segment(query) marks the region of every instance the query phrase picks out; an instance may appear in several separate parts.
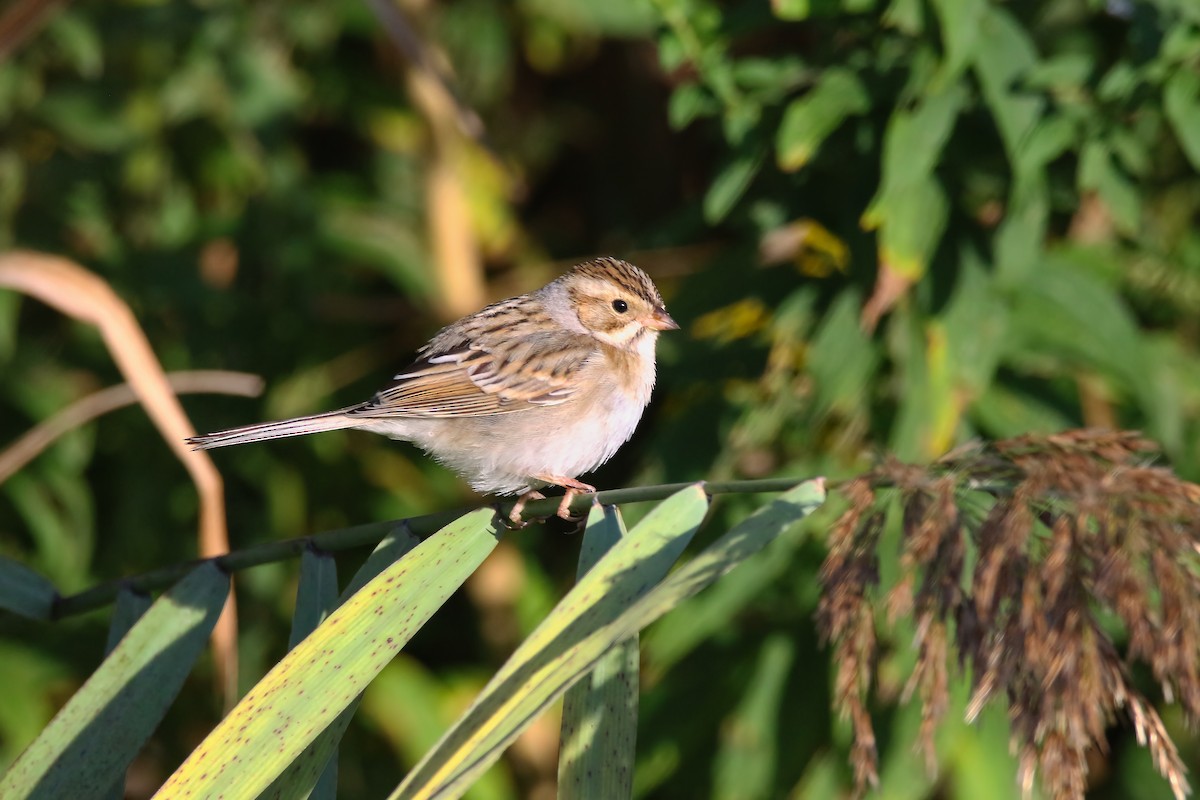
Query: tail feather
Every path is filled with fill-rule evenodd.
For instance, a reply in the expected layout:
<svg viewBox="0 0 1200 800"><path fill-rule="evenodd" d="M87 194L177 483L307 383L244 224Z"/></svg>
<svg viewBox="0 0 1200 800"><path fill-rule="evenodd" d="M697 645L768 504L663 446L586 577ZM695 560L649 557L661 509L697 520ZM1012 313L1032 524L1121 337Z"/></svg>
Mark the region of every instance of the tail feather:
<svg viewBox="0 0 1200 800"><path fill-rule="evenodd" d="M314 415L251 425L190 437L186 440L196 451L282 438L354 427L362 422L346 415L351 407Z"/></svg>

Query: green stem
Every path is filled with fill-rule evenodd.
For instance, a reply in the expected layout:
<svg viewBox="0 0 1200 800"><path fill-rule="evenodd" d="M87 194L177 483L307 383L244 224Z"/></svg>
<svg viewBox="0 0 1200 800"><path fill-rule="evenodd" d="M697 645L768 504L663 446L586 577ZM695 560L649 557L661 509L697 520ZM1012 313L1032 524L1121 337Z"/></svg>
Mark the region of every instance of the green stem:
<svg viewBox="0 0 1200 800"><path fill-rule="evenodd" d="M432 534L463 514L464 509L399 520L367 524L319 533L303 537L260 544L209 559L198 559L100 584L73 595L57 598L51 618L58 619L88 612L109 605L122 590L144 593L170 586L204 561L213 560L223 569L231 573L252 567L297 557L308 548L332 552L376 544L398 526L405 526L419 538ZM571 504L572 514L583 515L595 500L607 506L661 500L692 483L676 483L602 491L594 495L578 495ZM708 494L772 492L788 490L802 481L794 477L758 480L703 483ZM560 499L553 497L527 503L523 516L528 519L550 516L557 510ZM497 505L497 512L506 516L514 503L510 501Z"/></svg>

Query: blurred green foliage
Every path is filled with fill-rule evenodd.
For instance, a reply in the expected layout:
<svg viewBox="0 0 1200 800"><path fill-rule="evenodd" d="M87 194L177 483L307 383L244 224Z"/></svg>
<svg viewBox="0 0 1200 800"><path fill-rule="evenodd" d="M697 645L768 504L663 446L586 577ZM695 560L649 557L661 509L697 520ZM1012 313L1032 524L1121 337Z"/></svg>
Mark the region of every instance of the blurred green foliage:
<svg viewBox="0 0 1200 800"><path fill-rule="evenodd" d="M851 474L882 452L920 461L966 440L1089 425L1140 428L1162 443L1180 474L1200 479L1200 7L1190 0L620 0L454 0L408 8L417 36L444 57L463 102L482 117L490 150L463 140L458 174L494 294L522 292L553 274L546 264L604 251L629 256L655 274L684 333L662 339L660 389L638 435L596 479L602 487L653 481ZM437 326L437 262L428 240L425 172L442 135L412 98L404 66L366 4L336 0L71 4L0 67L0 244L62 252L98 271L133 307L167 369L223 367L262 373L270 387L262 402L196 396L185 401L198 427L207 429L336 406L368 396ZM829 712L829 668L812 626L820 545L789 537L649 631L643 640L643 697L636 792L644 797L829 797L849 786L848 727ZM190 482L139 409L129 408L72 433L0 487L0 554L30 565L64 591L191 557L196 502ZM457 596L371 689L341 749L339 780L345 796L375 796L390 787L570 583L578 545L555 530L532 530L515 539L517 587L499 607ZM351 432L219 453L234 546L474 502L460 483L407 447ZM0 291L0 442L119 376L94 332ZM102 657L106 619L94 616L48 627L0 618L0 765L9 763ZM880 702L881 796L1014 797L1002 713L968 729L949 711L939 777L928 777L911 747L920 712ZM285 649L297 566L276 564L239 577L243 686L252 685ZM130 781L134 797L158 785L218 715L203 673L175 706ZM1096 797L1168 797L1128 726L1114 726L1108 767L1094 771ZM882 629L881 700L897 700L912 662L911 630ZM535 761L515 756L481 787L479 797L520 796L545 780ZM715 511L728 523L760 500L731 496ZM1168 715L1188 762L1200 764L1198 742Z"/></svg>

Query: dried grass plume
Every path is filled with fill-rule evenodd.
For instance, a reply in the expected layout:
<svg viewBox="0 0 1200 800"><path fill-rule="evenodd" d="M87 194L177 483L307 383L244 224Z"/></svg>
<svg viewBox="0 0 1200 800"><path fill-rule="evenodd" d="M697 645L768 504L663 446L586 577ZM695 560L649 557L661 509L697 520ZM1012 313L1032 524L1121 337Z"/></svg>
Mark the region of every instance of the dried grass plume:
<svg viewBox="0 0 1200 800"><path fill-rule="evenodd" d="M1130 725L1179 800L1189 793L1186 770L1153 705L1133 686L1130 665L1145 664L1168 702L1179 703L1190 726L1200 719L1200 487L1153 463L1158 447L1136 433L1083 430L1042 437L1029 436L962 449L925 468L889 462L842 487L849 504L833 529L823 570L819 623L838 667L834 700L853 726L852 763L860 791L877 782L877 753L867 701L874 674L877 614L914 617L918 658L907 691L920 699L923 714L919 746L930 770L935 770L934 733L947 708L951 652L973 683L967 717L972 718L990 701L1006 703L1021 787L1031 791L1036 775L1052 798L1083 798L1087 784L1089 751L1106 752L1105 727L1121 719ZM879 587L879 546L888 506L902 512L901 577L892 587ZM1124 632L1117 645L1103 620L1118 620Z"/></svg>

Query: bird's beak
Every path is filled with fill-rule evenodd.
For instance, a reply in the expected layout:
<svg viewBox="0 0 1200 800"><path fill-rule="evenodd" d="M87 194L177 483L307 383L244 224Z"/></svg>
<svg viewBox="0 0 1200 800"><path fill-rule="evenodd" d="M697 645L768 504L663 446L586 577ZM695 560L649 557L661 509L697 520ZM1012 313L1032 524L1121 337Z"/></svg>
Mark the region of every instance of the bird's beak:
<svg viewBox="0 0 1200 800"><path fill-rule="evenodd" d="M680 327L664 308L658 307L652 313L643 323L646 327L657 331L676 330Z"/></svg>

